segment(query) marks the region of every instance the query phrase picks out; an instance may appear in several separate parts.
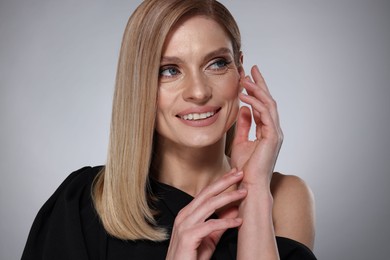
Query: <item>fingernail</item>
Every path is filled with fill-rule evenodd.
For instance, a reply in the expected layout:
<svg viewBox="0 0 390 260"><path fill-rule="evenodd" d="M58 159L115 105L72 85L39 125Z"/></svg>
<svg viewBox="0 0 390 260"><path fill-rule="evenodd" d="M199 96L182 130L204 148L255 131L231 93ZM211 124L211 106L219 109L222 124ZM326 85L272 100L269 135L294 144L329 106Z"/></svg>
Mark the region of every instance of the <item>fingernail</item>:
<svg viewBox="0 0 390 260"><path fill-rule="evenodd" d="M247 193L247 190L244 188L239 188L237 191L237 192L242 194Z"/></svg>
<svg viewBox="0 0 390 260"><path fill-rule="evenodd" d="M241 171L237 171L239 172L235 172L234 175L234 176L238 176L236 177L241 176L243 175L243 172Z"/></svg>
<svg viewBox="0 0 390 260"><path fill-rule="evenodd" d="M233 220L237 223L242 223L243 219L242 221L242 218L237 218Z"/></svg>

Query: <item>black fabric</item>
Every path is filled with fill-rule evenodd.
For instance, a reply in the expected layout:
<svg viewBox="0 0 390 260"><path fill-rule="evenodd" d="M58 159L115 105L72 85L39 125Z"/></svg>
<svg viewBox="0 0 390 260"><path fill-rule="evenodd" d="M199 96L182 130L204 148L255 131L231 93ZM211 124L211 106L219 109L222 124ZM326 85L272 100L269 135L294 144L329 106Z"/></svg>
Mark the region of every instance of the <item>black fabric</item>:
<svg viewBox="0 0 390 260"><path fill-rule="evenodd" d="M91 199L91 188L93 180L102 167L85 167L67 176L65 180L39 211L30 231L21 260L53 259L58 260L94 260L165 259L169 241L157 242L141 240L137 241L125 241L109 236L105 231L99 220ZM178 189L150 179L152 192L160 199L153 205L160 213L156 219L159 226L167 228L170 233L175 218L180 209L187 205L194 198ZM276 237L280 258L288 260L295 260L316 259L312 252L304 245L288 238ZM232 229L225 232L218 244L212 259L221 259L226 260L235 259L237 243L237 229Z"/></svg>

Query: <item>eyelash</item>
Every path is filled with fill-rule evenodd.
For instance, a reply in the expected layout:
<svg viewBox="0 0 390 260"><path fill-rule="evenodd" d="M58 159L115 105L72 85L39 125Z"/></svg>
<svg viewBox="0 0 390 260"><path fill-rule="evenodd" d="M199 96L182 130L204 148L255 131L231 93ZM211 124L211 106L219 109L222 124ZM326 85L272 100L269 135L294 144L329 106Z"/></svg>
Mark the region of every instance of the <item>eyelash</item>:
<svg viewBox="0 0 390 260"><path fill-rule="evenodd" d="M159 76L163 78L172 78L180 74L182 74L181 73L177 66L173 65L166 65L162 67L161 67L159 71ZM227 67L232 61L224 58L218 58L208 66L206 67L209 68L213 71L218 71L225 70ZM174 70L176 74L174 75L163 75L164 71ZM213 68L211 67L221 62L223 63L221 67ZM172 74L171 71L170 74Z"/></svg>
<svg viewBox="0 0 390 260"><path fill-rule="evenodd" d="M212 67L212 66L222 62L223 63L223 67L220 67L212 69L213 70L217 71L222 70L223 70L232 62L230 61L229 61L224 58L220 58L218 59L207 67Z"/></svg>
<svg viewBox="0 0 390 260"><path fill-rule="evenodd" d="M159 76L162 77L167 78L171 78L175 76L180 73L179 69L175 66L167 65L169 66L162 67L159 72ZM163 75L164 70L165 71L169 71L170 70L175 70L177 74L175 75Z"/></svg>

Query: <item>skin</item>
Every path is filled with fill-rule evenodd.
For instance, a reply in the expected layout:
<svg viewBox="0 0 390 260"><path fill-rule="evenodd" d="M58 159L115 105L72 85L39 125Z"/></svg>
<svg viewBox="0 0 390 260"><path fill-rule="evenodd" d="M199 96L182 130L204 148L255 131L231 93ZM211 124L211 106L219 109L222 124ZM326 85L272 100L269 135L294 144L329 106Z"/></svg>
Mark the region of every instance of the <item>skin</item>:
<svg viewBox="0 0 390 260"><path fill-rule="evenodd" d="M274 235L284 236L299 241L312 248L314 239L313 204L312 194L304 182L297 177L272 173L282 143L283 135L280 128L276 103L272 98L261 74L256 66L251 69L251 77L246 77L241 65L235 63L231 41L219 24L201 15L182 20L172 31L166 40L161 61L158 106L156 131L158 135L157 149L159 174L156 179L180 189L195 197L193 201L180 211L175 221L168 251L167 259L210 259L221 236L227 228L239 227L237 259L279 259ZM226 131L237 121L237 133L233 143L232 158L227 158L224 154ZM190 115L199 114L210 110L216 114L207 119L189 122L182 119ZM251 124L251 114L256 125L256 140L252 141L247 138ZM206 220L214 211L220 216L218 220ZM249 105L239 109L239 100ZM241 93L243 87L249 95Z"/></svg>
<svg viewBox="0 0 390 260"><path fill-rule="evenodd" d="M214 21L198 17L189 19L178 25L168 37L163 52L160 71L160 79L156 130L159 135L157 150L161 158L159 167L161 173L159 180L179 188L193 195L198 194L205 186L231 169L228 159L224 154L225 140L225 134L232 125L236 119L239 106L238 94L241 89L239 82L242 73L233 61L233 53L231 41ZM200 127L187 126L177 115L200 110L211 111L218 108L217 119L212 125ZM208 29L205 34L205 29L196 28L198 20ZM175 172L186 172L186 175L176 175Z"/></svg>

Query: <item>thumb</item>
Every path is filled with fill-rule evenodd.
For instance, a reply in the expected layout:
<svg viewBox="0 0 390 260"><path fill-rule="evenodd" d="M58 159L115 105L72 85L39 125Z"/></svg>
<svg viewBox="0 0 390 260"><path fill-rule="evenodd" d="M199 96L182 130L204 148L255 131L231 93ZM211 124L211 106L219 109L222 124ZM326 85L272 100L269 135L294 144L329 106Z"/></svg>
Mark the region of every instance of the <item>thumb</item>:
<svg viewBox="0 0 390 260"><path fill-rule="evenodd" d="M221 229L223 230L218 230L213 232L206 237L202 242L198 250L198 259L202 260L205 259L210 259L215 250L217 244L224 233L227 229ZM238 207L234 206L232 206L217 213L219 219L228 218L233 219L238 217Z"/></svg>
<svg viewBox="0 0 390 260"><path fill-rule="evenodd" d="M248 140L249 136L249 132L251 127L251 123L252 119L250 110L247 106L242 106L239 111L239 112L236 125L236 132L235 137L233 143L233 145L235 145Z"/></svg>

